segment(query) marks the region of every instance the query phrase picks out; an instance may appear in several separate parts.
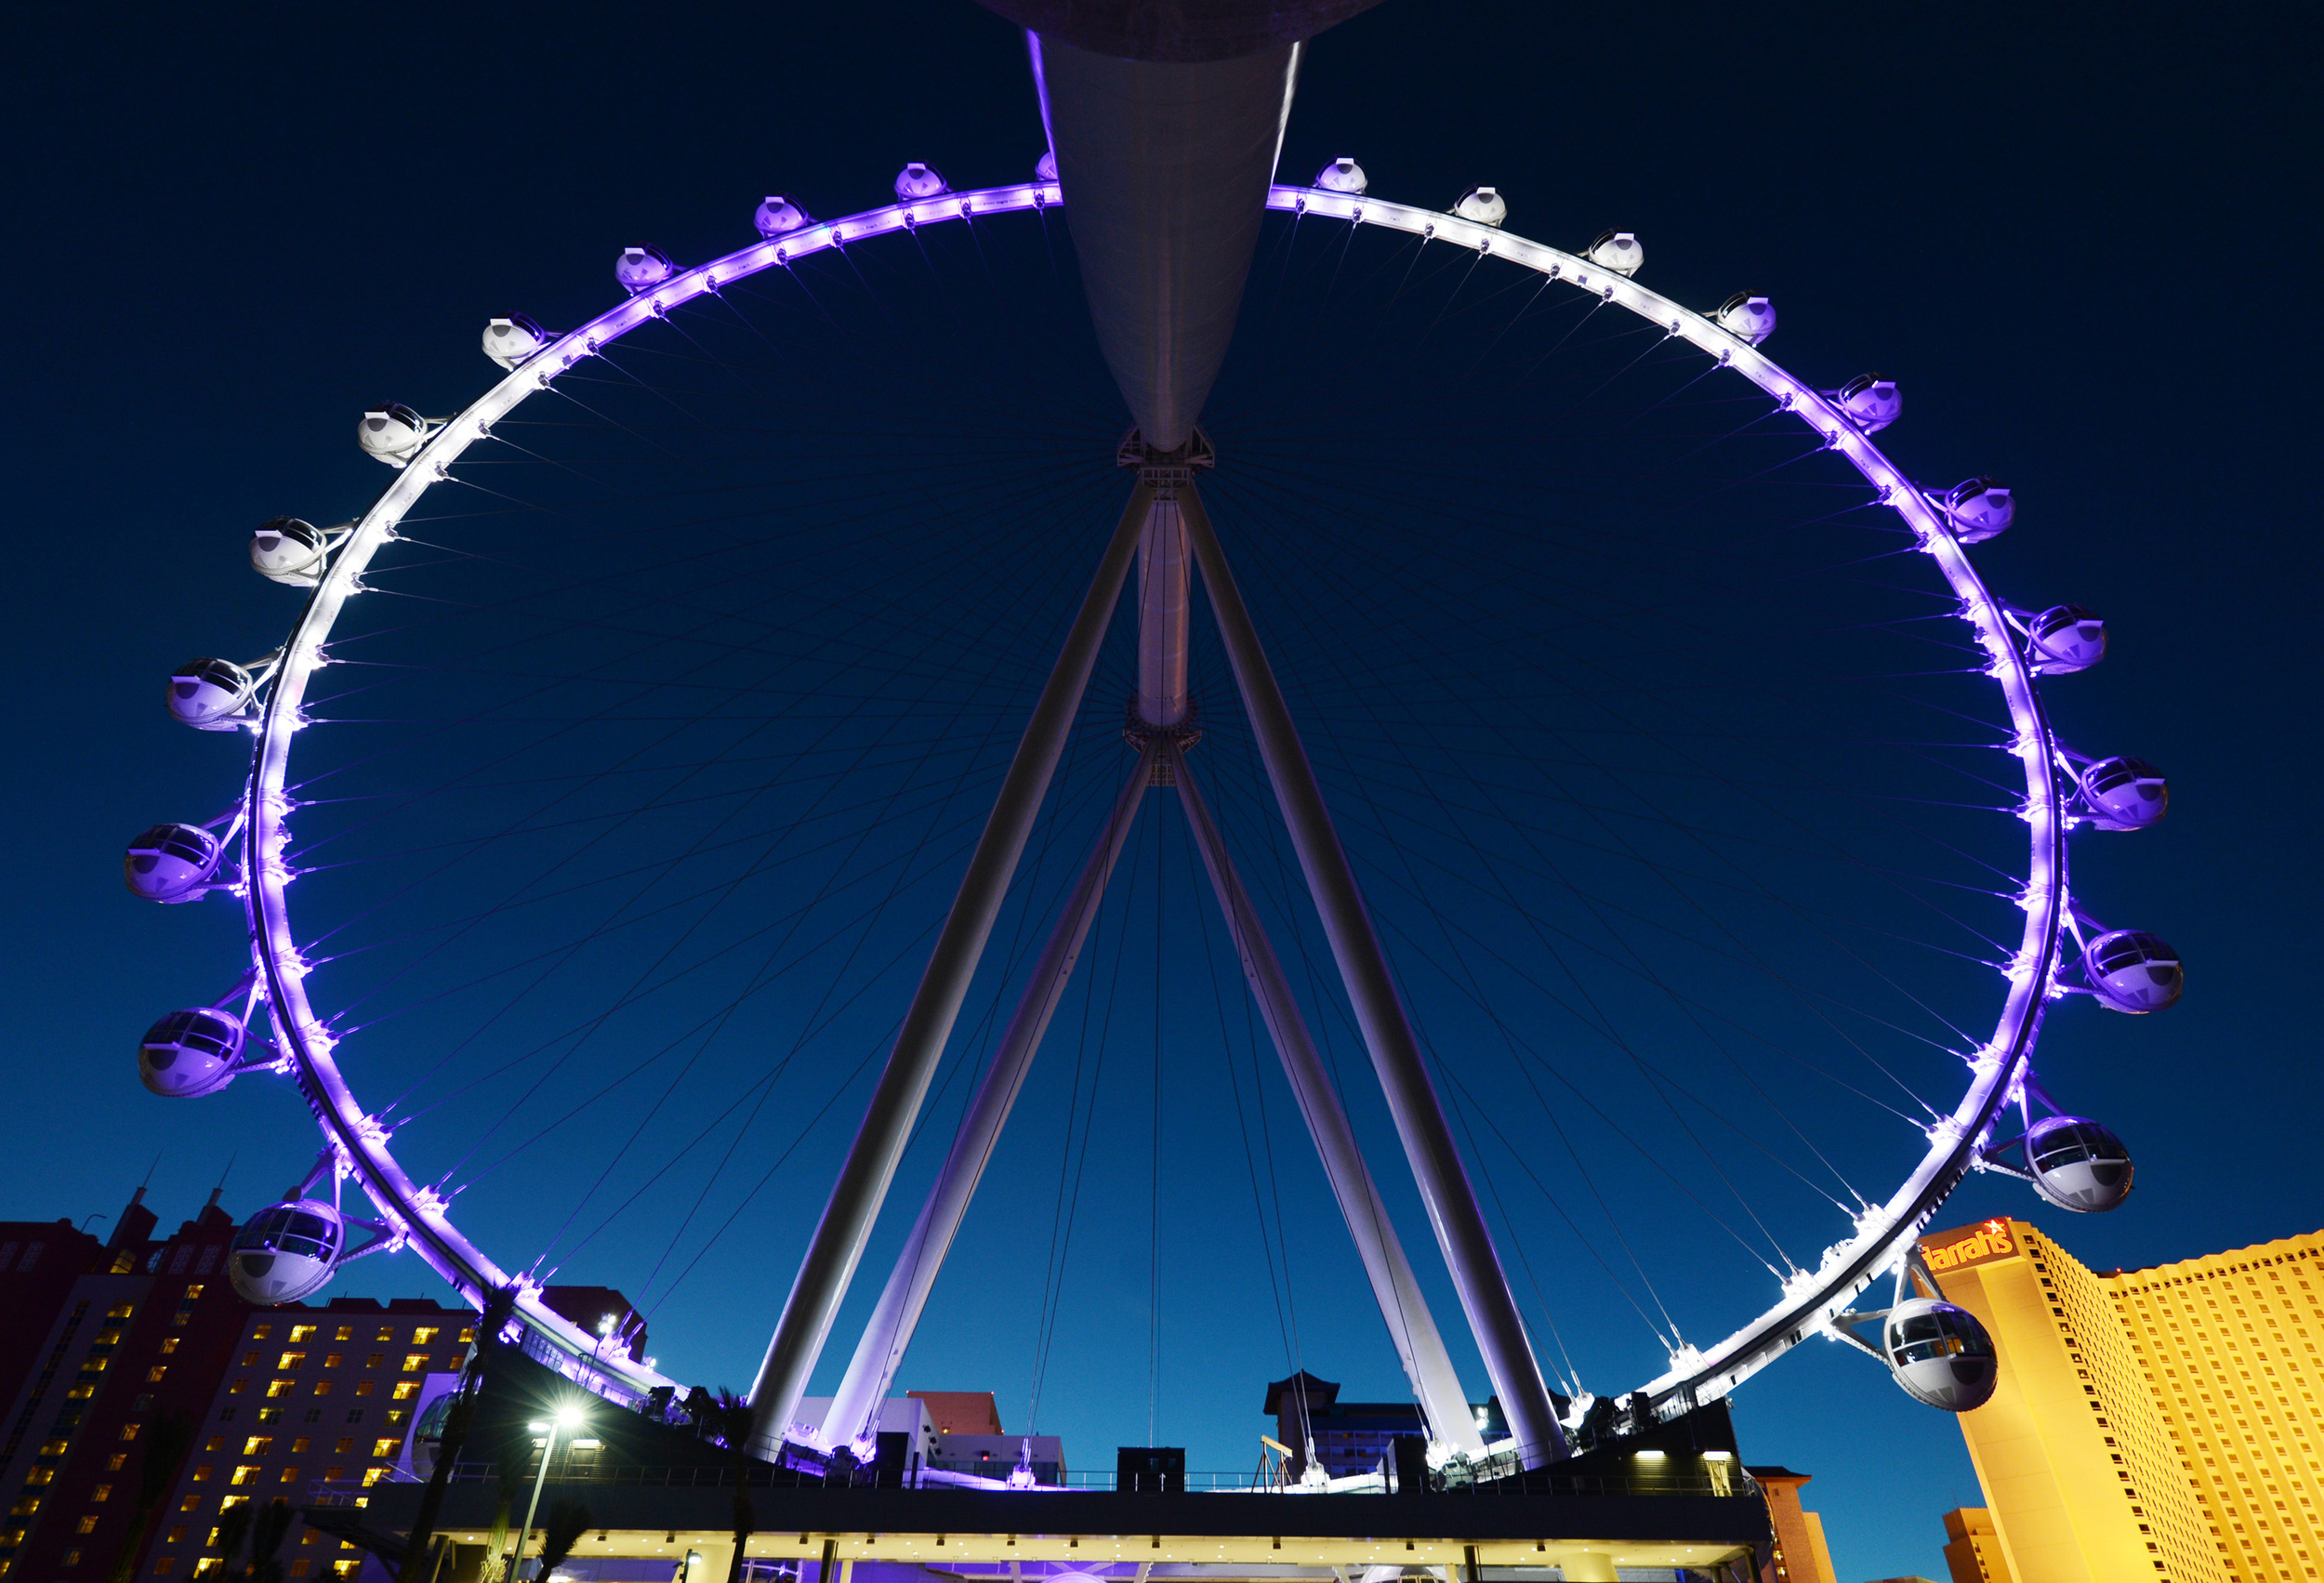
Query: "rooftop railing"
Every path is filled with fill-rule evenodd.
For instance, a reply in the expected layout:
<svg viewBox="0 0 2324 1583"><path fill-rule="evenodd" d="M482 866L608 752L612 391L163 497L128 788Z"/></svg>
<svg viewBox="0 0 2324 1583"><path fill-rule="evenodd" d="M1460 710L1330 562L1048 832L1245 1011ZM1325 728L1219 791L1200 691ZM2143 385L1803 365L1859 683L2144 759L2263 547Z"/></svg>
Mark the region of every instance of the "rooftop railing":
<svg viewBox="0 0 2324 1583"><path fill-rule="evenodd" d="M1478 1498L1607 1496L1758 1497L1758 1487L1738 1463L1673 1458L1666 1465L1626 1473L1533 1471L1468 1482L1446 1482L1433 1476L1430 1493L1462 1495ZM738 1470L716 1465L661 1467L577 1463L550 1469L549 1484L682 1488L733 1488L738 1481ZM957 1485L919 1484L913 1468L899 1484L891 1471L883 1482L877 1468L864 1467L821 1478L759 1466L740 1476L752 1487L954 1488ZM1185 1494L1308 1494L1323 1492L1295 1484L1287 1486L1258 1473L1190 1471L1183 1476ZM1117 1491L1116 1474L1109 1471L1068 1473L1060 1483L1036 1485L1036 1492L1112 1493ZM359 1505L369 1487L350 1483L312 1484L314 1505ZM451 1482L469 1484L496 1478L495 1463L464 1460L455 1466ZM1384 1478L1336 1480L1335 1494L1388 1495ZM416 1482L399 1472L381 1483ZM1165 1500L1181 1492L1172 1490L1151 1497Z"/></svg>

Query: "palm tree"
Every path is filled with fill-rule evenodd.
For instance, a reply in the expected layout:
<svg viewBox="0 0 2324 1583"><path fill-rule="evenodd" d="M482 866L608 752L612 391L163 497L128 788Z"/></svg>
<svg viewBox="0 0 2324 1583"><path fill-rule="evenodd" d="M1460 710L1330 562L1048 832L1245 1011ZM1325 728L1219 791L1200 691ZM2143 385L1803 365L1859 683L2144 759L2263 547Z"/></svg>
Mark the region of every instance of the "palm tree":
<svg viewBox="0 0 2324 1583"><path fill-rule="evenodd" d="M491 1362L496 1359L501 1347L500 1333L513 1311L514 1288L493 1293L485 1303L478 1325L478 1348L443 1424L436 1461L415 1520L397 1583L420 1583L428 1570L425 1563L443 1493L471 1430L477 1398Z"/></svg>
<svg viewBox="0 0 2324 1583"><path fill-rule="evenodd" d="M726 1583L740 1583L745 1563L745 1548L748 1537L756 1531L755 1510L749 1496L750 1473L756 1462L747 1450L752 1416L749 1401L722 1387L703 1409L698 1422L716 1435L727 1452L734 1484L731 1513L733 1545Z"/></svg>
<svg viewBox="0 0 2324 1583"><path fill-rule="evenodd" d="M284 1500L278 1498L256 1515L250 1525L250 1544L251 1557L247 1574L250 1583L282 1583L284 1569L277 1554L296 1514Z"/></svg>
<svg viewBox="0 0 2324 1583"><path fill-rule="evenodd" d="M144 1436L137 1495L133 1514L108 1577L108 1583L127 1583L134 1572L139 1550L152 1512L165 1497L195 1438L196 1419L182 1411L168 1411L156 1416Z"/></svg>
<svg viewBox="0 0 2324 1583"><path fill-rule="evenodd" d="M591 1513L586 1506L569 1498L561 1498L551 1505L544 1524L544 1547L540 1556L540 1569L535 1583L547 1583L550 1572L570 1555L573 1547L591 1524Z"/></svg>
<svg viewBox="0 0 2324 1583"><path fill-rule="evenodd" d="M231 1576L236 1573L235 1559L250 1531L256 1511L245 1502L221 1511L215 1532L215 1541L223 1554L225 1574Z"/></svg>

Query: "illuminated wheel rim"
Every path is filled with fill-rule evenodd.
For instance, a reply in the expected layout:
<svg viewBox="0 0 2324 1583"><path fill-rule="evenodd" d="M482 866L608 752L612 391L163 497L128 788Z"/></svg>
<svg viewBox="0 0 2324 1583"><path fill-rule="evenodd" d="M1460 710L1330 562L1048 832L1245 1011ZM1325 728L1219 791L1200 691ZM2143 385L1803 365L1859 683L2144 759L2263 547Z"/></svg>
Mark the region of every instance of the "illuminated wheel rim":
<svg viewBox="0 0 2324 1583"><path fill-rule="evenodd" d="M1274 186L1267 201L1273 210L1381 227L1501 258L1634 315L1747 378L1842 455L1903 521L1959 601L1959 616L1974 628L2015 732L2009 748L2025 776L2022 815L2029 835L2022 941L2005 970L2009 988L1990 1036L1969 1060L1969 1084L1951 1111L1928 1128L1923 1156L1886 1200L1858 1214L1853 1234L1827 1248L1814 1269L1793 1273L1766 1310L1715 1343L1673 1353L1670 1369L1639 1388L1665 1418L1723 1395L1852 1307L1852 1299L1897 1260L1978 1160L1980 1147L2027 1073L2044 1007L2058 990L2061 931L2068 913L2066 870L2067 793L2053 769L2059 752L2036 687L2033 664L1943 514L1834 402L1722 325L1586 258L1447 214L1306 187ZM456 1227L441 1194L415 1181L394 1156L388 1128L363 1109L334 1060L334 1038L310 1006L288 901L289 769L305 695L348 597L360 590L362 574L419 500L491 427L598 350L677 307L801 257L927 225L1059 205L1063 195L1053 182L941 194L802 228L672 275L550 343L428 438L340 545L288 638L256 733L244 844L246 907L256 964L284 1056L343 1172L357 1181L390 1229L390 1246L412 1248L471 1303L510 1288L530 1351L596 1390L624 1400L672 1382L547 1308L538 1284L507 1271Z"/></svg>

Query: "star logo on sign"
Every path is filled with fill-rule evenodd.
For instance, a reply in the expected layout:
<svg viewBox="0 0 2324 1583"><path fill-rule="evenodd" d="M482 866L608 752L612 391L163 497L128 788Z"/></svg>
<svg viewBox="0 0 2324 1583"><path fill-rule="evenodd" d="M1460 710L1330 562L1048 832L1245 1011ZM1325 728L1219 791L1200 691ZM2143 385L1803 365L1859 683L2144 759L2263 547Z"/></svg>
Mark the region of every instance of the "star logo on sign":
<svg viewBox="0 0 2324 1583"><path fill-rule="evenodd" d="M2000 1234L2004 1233L2007 1228L2005 1221L1998 1218L1988 1220L1985 1225L1984 1230L1989 1233Z"/></svg>

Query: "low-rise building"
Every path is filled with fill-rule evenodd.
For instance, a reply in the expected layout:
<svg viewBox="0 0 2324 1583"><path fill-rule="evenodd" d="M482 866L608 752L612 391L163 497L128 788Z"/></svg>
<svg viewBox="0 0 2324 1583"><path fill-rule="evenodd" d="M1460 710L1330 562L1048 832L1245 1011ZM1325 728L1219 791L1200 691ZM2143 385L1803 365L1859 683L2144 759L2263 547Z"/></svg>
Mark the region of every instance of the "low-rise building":
<svg viewBox="0 0 2324 1583"><path fill-rule="evenodd" d="M1798 1492L1813 1476L1777 1466L1753 1466L1747 1469L1766 1499L1772 1531L1772 1545L1761 1573L1762 1583L1838 1583L1819 1514L1803 1508Z"/></svg>
<svg viewBox="0 0 2324 1583"><path fill-rule="evenodd" d="M1965 1508L1945 1512L1943 1521L1948 1538L1944 1552L1952 1583L2014 1583L1988 1511L1986 1508Z"/></svg>

